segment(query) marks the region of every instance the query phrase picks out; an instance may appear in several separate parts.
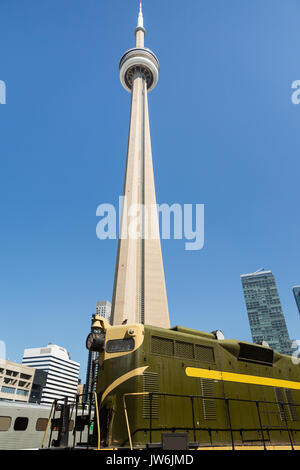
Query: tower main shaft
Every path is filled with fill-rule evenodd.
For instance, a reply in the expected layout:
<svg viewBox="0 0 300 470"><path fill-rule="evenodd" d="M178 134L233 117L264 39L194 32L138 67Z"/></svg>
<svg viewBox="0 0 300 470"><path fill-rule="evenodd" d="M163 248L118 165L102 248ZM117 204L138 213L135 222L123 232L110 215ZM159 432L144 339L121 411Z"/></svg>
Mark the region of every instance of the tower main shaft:
<svg viewBox="0 0 300 470"><path fill-rule="evenodd" d="M113 296L112 303L112 324L119 324L127 319L128 323L141 323L168 328L170 324L163 266L156 201L152 159L148 106L148 92L154 88L158 80L159 65L156 56L148 49L144 49L144 40L145 32L141 7L135 32L136 36L136 47L126 52L120 62L120 79L125 89L131 93L131 108L126 170L123 197L123 207L116 264Z"/></svg>

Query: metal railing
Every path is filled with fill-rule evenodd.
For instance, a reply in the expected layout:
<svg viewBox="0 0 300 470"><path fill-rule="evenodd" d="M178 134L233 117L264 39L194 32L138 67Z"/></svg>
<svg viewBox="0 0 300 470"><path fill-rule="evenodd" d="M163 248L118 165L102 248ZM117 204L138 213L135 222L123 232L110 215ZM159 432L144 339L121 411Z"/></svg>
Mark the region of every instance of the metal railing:
<svg viewBox="0 0 300 470"><path fill-rule="evenodd" d="M75 411L75 422L73 432L73 449L76 446L83 446L87 448L87 449L92 446L91 441L91 436L93 432L93 428L95 420L94 419L96 414L96 419L98 439L98 448L100 445L100 424L99 417L97 395L95 391L90 393L76 394ZM76 439L78 431L80 433L78 442ZM82 442L83 435L86 436L86 441ZM87 430L84 435L85 428L87 425ZM83 398L87 398L87 401L83 400Z"/></svg>
<svg viewBox="0 0 300 470"><path fill-rule="evenodd" d="M285 410L285 406L294 407L299 407L300 404L290 403L290 402L242 399L238 398L215 397L204 395L183 395L153 392L142 392L138 393L128 393L123 395L123 403L129 443L131 451L133 448L132 437L140 431L149 433L149 443L152 444L153 432L172 431L181 431L192 432L195 443L197 444L196 433L200 431L207 432L210 440L210 445L213 446L212 433L221 431L230 433L231 449L235 450L236 445L235 434L238 432L243 443L243 433L248 432L256 432L258 439L250 439L251 442L261 442L264 450L267 450L267 442L271 442L270 432L287 432L290 445L292 450L294 450L295 440L293 434L295 432L299 432L300 428L297 428L289 426ZM191 404L191 414L193 426L175 426L177 425L153 427L153 397L159 397L189 399ZM220 428L195 426L195 400L219 400L224 402L226 412L228 421L228 426ZM142 396L149 398L149 427L136 429L132 433L130 427L127 407L126 398L131 397L138 398ZM232 424L232 412L229 406L234 402L238 402L245 405L247 403L255 405L259 426L257 427L234 427ZM281 408L281 412L284 417L285 426L268 426L263 424L261 408L262 404L267 405L274 405ZM199 441L198 447L201 445ZM125 445L126 441L122 444Z"/></svg>
<svg viewBox="0 0 300 470"><path fill-rule="evenodd" d="M62 401L57 399L53 401L44 434L41 447L42 449L45 447L45 443L48 431L50 426L50 432L48 442L48 448L66 446L60 442L60 438L63 434L65 436L64 443L68 441L69 435L72 431L73 437L73 441L72 445L67 447L75 448L75 446L83 446L87 448L91 447L91 435L93 431L94 421L96 421L97 426L98 444L98 448L100 448L100 422L99 417L97 395L95 391L91 393L83 394L78 394L75 401L68 403L68 398L65 399L63 404L58 402ZM58 440L59 442L52 440L53 432L58 432ZM56 418L56 413L60 411L60 417ZM87 397L86 401L82 400ZM83 442L83 436L85 440Z"/></svg>

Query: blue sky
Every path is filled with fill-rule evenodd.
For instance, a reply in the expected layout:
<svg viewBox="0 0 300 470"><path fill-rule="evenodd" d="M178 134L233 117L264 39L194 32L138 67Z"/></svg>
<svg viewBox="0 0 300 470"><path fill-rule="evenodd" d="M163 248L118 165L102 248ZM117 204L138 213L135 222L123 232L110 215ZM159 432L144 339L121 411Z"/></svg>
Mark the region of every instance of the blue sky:
<svg viewBox="0 0 300 470"><path fill-rule="evenodd" d="M149 98L153 159L158 203L205 204L205 245L201 251L186 251L182 240L163 240L162 245L171 323L207 331L221 329L226 337L252 341L239 275L264 267L274 272L291 339L300 339L299 317L291 288L300 283L299 224L300 163L299 152L300 106L291 103L291 83L300 78L299 43L300 6L298 0L163 0L144 0L144 19L147 32L145 44L157 54L161 66L159 83ZM1 340L6 341L8 359L20 361L25 347L39 347L51 342L66 347L74 360L82 364L80 375L84 381L87 355L85 342L96 300L111 299L117 244L116 240L100 241L96 236L96 207L102 203L116 204L123 187L128 129L130 98L119 82L118 63L124 51L133 46L138 7L138 0L2 0L0 8L1 80L5 81L7 89L6 105L0 105L1 144L0 201L0 290Z"/></svg>

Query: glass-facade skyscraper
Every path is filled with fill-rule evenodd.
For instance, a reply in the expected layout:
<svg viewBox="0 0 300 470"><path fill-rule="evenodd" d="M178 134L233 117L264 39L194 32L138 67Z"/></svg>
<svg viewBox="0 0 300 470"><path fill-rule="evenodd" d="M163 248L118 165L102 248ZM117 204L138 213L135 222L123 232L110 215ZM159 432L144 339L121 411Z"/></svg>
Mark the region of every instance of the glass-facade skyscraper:
<svg viewBox="0 0 300 470"><path fill-rule="evenodd" d="M293 286L293 291L296 302L298 309L300 315L300 286L295 286L294 288Z"/></svg>
<svg viewBox="0 0 300 470"><path fill-rule="evenodd" d="M241 275L241 279L249 321L252 337L254 343L261 343L265 340L272 349L284 354L292 355L293 351L281 305L275 279L271 271L259 271L254 273Z"/></svg>

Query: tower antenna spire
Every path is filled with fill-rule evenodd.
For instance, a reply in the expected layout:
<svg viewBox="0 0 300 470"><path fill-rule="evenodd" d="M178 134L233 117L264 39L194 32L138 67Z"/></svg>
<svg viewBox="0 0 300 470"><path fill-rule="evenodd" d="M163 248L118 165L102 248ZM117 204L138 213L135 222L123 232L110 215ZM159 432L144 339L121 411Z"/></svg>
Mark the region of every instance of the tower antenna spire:
<svg viewBox="0 0 300 470"><path fill-rule="evenodd" d="M139 27L143 27L144 26L143 21L142 5L142 0L140 0L139 13L138 18L138 22L137 26Z"/></svg>

